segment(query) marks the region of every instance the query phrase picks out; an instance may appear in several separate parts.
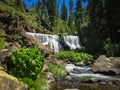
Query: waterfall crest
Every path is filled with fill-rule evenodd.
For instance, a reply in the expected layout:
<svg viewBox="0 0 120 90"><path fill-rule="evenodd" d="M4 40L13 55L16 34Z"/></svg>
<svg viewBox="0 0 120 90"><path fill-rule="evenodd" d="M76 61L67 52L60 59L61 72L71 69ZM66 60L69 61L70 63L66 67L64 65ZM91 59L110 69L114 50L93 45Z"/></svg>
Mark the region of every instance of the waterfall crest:
<svg viewBox="0 0 120 90"><path fill-rule="evenodd" d="M65 48L65 46L69 47L69 49L73 50L71 49L81 48L80 38L77 36L64 36L63 39L59 39L61 38L57 35L44 34L34 33L26 32L27 35L30 35L40 40L43 44L44 45L49 46L54 52L58 52L62 47L63 51Z"/></svg>

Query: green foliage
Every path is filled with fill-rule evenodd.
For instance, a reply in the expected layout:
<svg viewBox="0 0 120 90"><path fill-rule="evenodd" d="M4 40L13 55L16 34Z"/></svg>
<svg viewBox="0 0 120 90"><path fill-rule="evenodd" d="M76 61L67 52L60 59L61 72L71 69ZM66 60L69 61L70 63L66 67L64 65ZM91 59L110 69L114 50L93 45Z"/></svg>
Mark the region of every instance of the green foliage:
<svg viewBox="0 0 120 90"><path fill-rule="evenodd" d="M67 8L65 4L65 3L64 1L62 5L61 18L62 20L67 21L67 17L68 19L67 14Z"/></svg>
<svg viewBox="0 0 120 90"><path fill-rule="evenodd" d="M67 59L74 62L74 61L77 62L82 61L80 60L92 61L93 60L93 56L89 54L81 52L82 53L78 53L71 51L63 51L65 52L60 52L56 53L56 57L62 59Z"/></svg>
<svg viewBox="0 0 120 90"><path fill-rule="evenodd" d="M5 38L4 35L5 37L5 32L4 31L0 29L0 50L5 48L6 46Z"/></svg>
<svg viewBox="0 0 120 90"><path fill-rule="evenodd" d="M64 64L57 65L51 64L49 66L49 72L50 72L57 76L57 77L60 81L66 74L66 72Z"/></svg>
<svg viewBox="0 0 120 90"><path fill-rule="evenodd" d="M44 63L44 57L41 53L39 49L36 47L32 48L22 48L18 50L12 54L11 59L13 61L14 67L12 69L12 74L13 74L18 77L23 77L36 78L38 74L40 74L42 70Z"/></svg>
<svg viewBox="0 0 120 90"><path fill-rule="evenodd" d="M35 90L48 90L49 86L49 85L46 79L41 75L41 76L36 79L35 84Z"/></svg>
<svg viewBox="0 0 120 90"><path fill-rule="evenodd" d="M35 90L35 84L34 80L30 79L32 78L23 77L25 78L20 78L20 81L30 90Z"/></svg>
<svg viewBox="0 0 120 90"><path fill-rule="evenodd" d="M20 78L20 81L30 90L47 90L45 89L49 87L49 86L47 81L44 77L40 75L40 77L39 77L35 80L34 80L30 78L24 77L26 78Z"/></svg>
<svg viewBox="0 0 120 90"><path fill-rule="evenodd" d="M106 55L109 56L120 56L120 43L116 44L115 43L111 43L110 39L108 38L105 42L104 48L106 51Z"/></svg>
<svg viewBox="0 0 120 90"><path fill-rule="evenodd" d="M56 0L48 0L47 4L48 10L49 19L51 24L51 31L53 31L53 29L56 25L57 20L58 16L58 8Z"/></svg>

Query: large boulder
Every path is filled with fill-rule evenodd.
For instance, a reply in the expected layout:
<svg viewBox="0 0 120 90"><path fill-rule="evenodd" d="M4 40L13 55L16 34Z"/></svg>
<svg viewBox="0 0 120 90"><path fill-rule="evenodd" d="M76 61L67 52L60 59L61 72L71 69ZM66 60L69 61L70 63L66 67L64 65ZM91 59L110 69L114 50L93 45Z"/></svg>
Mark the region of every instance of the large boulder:
<svg viewBox="0 0 120 90"><path fill-rule="evenodd" d="M92 67L92 71L96 73L110 74L111 75L120 74L120 57L110 57L108 58L104 55L99 56L98 58L94 63Z"/></svg>
<svg viewBox="0 0 120 90"><path fill-rule="evenodd" d="M0 90L27 90L27 88L20 82L19 82L17 78L8 74L5 72L4 72L2 67L0 67Z"/></svg>

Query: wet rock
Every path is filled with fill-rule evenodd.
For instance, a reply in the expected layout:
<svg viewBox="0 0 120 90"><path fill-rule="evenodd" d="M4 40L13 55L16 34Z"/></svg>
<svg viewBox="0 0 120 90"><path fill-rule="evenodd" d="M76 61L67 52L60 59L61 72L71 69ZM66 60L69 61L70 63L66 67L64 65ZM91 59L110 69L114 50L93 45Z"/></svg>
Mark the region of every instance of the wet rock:
<svg viewBox="0 0 120 90"><path fill-rule="evenodd" d="M72 72L73 73L77 74L81 74L82 72L83 71L79 70L79 68L74 68Z"/></svg>
<svg viewBox="0 0 120 90"><path fill-rule="evenodd" d="M83 81L83 82L88 83L97 83L101 81L100 78L85 78Z"/></svg>
<svg viewBox="0 0 120 90"><path fill-rule="evenodd" d="M71 76L69 75L68 74L65 78L65 80L70 81L72 81L73 80Z"/></svg>
<svg viewBox="0 0 120 90"><path fill-rule="evenodd" d="M108 58L104 55L99 56L98 58L94 63L92 67L92 71L96 73L100 73L112 75L120 74L120 57L114 57Z"/></svg>
<svg viewBox="0 0 120 90"><path fill-rule="evenodd" d="M27 90L27 88L21 83L20 83L16 77L12 76L1 70L0 71L0 90Z"/></svg>
<svg viewBox="0 0 120 90"><path fill-rule="evenodd" d="M106 82L102 82L104 81L100 82L101 85L106 85Z"/></svg>
<svg viewBox="0 0 120 90"><path fill-rule="evenodd" d="M75 63L75 66L85 66L85 62L83 61Z"/></svg>

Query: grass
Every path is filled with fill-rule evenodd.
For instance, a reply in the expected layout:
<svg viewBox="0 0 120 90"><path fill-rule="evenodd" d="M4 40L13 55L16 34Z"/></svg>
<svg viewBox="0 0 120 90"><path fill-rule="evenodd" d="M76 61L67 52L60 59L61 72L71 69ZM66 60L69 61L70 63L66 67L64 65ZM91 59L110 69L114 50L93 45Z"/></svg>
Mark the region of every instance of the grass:
<svg viewBox="0 0 120 90"><path fill-rule="evenodd" d="M51 64L49 66L49 72L54 73L52 74L56 75L57 79L60 80L64 77L65 77L66 73L65 66L64 64L57 65Z"/></svg>
<svg viewBox="0 0 120 90"><path fill-rule="evenodd" d="M39 76L36 80L34 80L30 78L25 77L23 78L19 78L22 83L30 90L47 90L48 87L49 89L49 84L45 78L41 75L40 74L40 78Z"/></svg>

